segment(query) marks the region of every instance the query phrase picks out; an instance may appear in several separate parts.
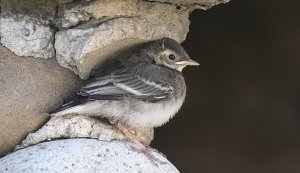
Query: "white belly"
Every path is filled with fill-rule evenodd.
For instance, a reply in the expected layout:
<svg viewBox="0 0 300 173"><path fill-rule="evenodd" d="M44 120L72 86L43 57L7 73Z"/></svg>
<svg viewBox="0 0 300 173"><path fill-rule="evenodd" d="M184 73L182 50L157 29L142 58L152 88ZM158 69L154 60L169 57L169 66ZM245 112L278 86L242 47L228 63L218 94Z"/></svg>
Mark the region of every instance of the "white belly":
<svg viewBox="0 0 300 173"><path fill-rule="evenodd" d="M131 116L127 122L126 122L129 126L136 127L156 127L161 126L169 121L178 111L182 105L182 100L181 102L177 101L178 102L170 103L163 103L165 104L159 103L153 103L143 104L143 106L141 106L141 110L137 112L133 112L130 116Z"/></svg>
<svg viewBox="0 0 300 173"><path fill-rule="evenodd" d="M118 101L94 101L84 105L76 106L72 108L53 114L53 116L59 116L69 114L85 114L91 116L98 116L105 117L114 121L119 121L131 127L136 128L142 128L157 127L162 125L169 121L169 119L173 117L178 111L182 105L183 101L177 101L161 103L149 103L141 101L134 101L136 102L130 101L131 102L125 101L122 102Z"/></svg>

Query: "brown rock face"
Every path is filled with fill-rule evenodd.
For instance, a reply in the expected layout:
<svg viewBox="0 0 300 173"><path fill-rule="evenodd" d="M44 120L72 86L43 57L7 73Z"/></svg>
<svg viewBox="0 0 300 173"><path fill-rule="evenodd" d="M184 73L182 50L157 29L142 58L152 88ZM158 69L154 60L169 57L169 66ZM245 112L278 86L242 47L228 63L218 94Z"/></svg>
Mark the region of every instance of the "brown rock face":
<svg viewBox="0 0 300 173"><path fill-rule="evenodd" d="M72 94L78 87L81 81L74 73L60 66L55 59L46 60L42 59L37 59L30 57L18 57L4 47L0 46L0 109L0 156L4 155L25 138L27 134L36 130L42 126L48 119L46 116L40 115L54 109L60 105L66 97Z"/></svg>

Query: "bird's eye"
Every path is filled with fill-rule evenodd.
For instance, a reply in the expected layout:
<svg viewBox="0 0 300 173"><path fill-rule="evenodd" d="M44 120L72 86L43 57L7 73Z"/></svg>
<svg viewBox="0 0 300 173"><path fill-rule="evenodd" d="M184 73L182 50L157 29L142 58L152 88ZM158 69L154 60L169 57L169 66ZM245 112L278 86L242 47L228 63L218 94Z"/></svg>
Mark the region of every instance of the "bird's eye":
<svg viewBox="0 0 300 173"><path fill-rule="evenodd" d="M173 54L170 54L169 57L170 60L175 60L176 58L177 57Z"/></svg>

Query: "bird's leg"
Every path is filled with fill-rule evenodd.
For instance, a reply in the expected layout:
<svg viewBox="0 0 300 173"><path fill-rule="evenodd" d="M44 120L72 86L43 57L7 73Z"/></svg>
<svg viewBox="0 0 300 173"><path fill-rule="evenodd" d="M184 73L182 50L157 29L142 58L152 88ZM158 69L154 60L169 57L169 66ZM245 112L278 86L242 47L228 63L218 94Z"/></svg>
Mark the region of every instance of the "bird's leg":
<svg viewBox="0 0 300 173"><path fill-rule="evenodd" d="M119 122L118 121L115 125L115 127L119 130L124 134L137 145L138 145L139 148L143 149L147 149L147 147L146 146L142 144L142 140L133 133L135 132L133 132L127 128L122 124Z"/></svg>
<svg viewBox="0 0 300 173"><path fill-rule="evenodd" d="M147 156L154 165L159 166L155 163L157 162L161 164L165 164L167 162L164 162L158 159L151 153L150 148L144 145L141 139L132 132L122 124L119 122L118 122L114 124L115 127L124 134L132 141L136 144L139 150L145 154L145 156Z"/></svg>

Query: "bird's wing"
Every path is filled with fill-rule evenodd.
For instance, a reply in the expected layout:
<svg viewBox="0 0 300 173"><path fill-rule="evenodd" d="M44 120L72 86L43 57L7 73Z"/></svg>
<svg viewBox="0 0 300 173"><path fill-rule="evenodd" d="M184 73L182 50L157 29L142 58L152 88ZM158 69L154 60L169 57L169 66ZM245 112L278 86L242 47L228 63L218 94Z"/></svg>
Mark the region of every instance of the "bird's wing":
<svg viewBox="0 0 300 173"><path fill-rule="evenodd" d="M78 95L85 96L89 97L89 99L94 100L118 100L126 98L132 99L136 99L151 102L156 102L165 98L169 96L173 91L172 87L162 83L161 81L157 81L151 80L147 77L148 72L144 75L141 73L136 73L134 69L122 69L111 74L100 77L96 77L89 82L77 92ZM147 66L146 69L142 69L147 71Z"/></svg>

